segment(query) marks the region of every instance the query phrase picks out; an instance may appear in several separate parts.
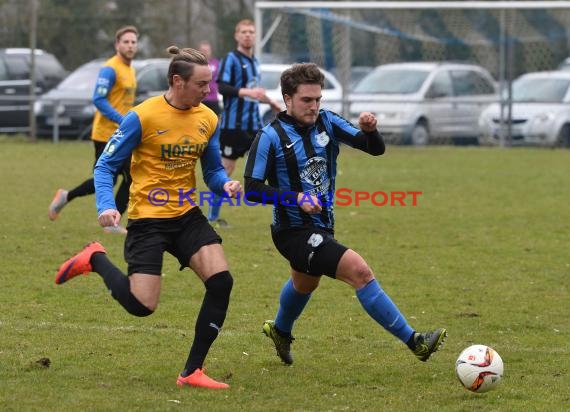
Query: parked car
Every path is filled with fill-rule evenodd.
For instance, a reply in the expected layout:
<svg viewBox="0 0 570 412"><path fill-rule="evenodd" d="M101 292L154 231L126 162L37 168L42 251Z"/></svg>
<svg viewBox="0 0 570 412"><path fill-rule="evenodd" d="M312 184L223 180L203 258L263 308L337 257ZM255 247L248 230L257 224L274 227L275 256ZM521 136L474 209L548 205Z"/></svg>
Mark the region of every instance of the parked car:
<svg viewBox="0 0 570 412"><path fill-rule="evenodd" d="M479 115L486 106L499 99L495 81L487 70L477 65L461 63L441 62L409 62L389 64L378 66L358 83L349 97L349 117L355 124L361 111L371 111L377 116L379 128L388 142L398 142L416 145L425 145L437 139L453 139L460 142L468 139L477 143Z"/></svg>
<svg viewBox="0 0 570 412"><path fill-rule="evenodd" d="M54 89L39 98L33 108L36 115L37 133L41 136L51 136L54 131L54 123L57 118L59 135L63 137L73 137L79 139L88 138L90 134L95 108L92 102L93 91L98 74L105 60L99 59L81 65L67 77ZM168 89L167 73L170 59L161 58L157 59L133 60L133 65L136 70L137 83L136 104L151 96L162 93Z"/></svg>
<svg viewBox="0 0 570 412"><path fill-rule="evenodd" d="M349 91L352 91L359 81L374 69L374 67L368 66L353 66L350 68L349 79ZM336 67L330 72L340 81L339 71Z"/></svg>
<svg viewBox="0 0 570 412"><path fill-rule="evenodd" d="M558 65L557 70L570 70L570 57L568 57L565 59Z"/></svg>
<svg viewBox="0 0 570 412"><path fill-rule="evenodd" d="M512 83L511 126L511 141L512 145L570 146L570 71L549 71L523 74ZM502 130L504 138L508 132L507 108L503 106L503 118L501 122L501 107L499 103L494 103L482 112L479 122L481 132L480 143L499 144Z"/></svg>
<svg viewBox="0 0 570 412"><path fill-rule="evenodd" d="M25 48L5 48L0 50L0 132L12 133L17 132L26 132L29 128L30 95L31 75L31 49ZM51 89L64 79L68 73L55 56L40 49L35 49L36 85L35 93L39 95Z"/></svg>
<svg viewBox="0 0 570 412"><path fill-rule="evenodd" d="M290 65L284 64L260 64L261 74L261 87L265 88L268 96L280 103L285 110L280 85L280 77L283 71L290 67ZM322 102L321 107L329 109L340 114L342 107L342 87L333 74L323 69L321 69L325 77L325 84L322 93ZM267 123L273 119L275 115L268 104L260 104L260 112L263 123Z"/></svg>

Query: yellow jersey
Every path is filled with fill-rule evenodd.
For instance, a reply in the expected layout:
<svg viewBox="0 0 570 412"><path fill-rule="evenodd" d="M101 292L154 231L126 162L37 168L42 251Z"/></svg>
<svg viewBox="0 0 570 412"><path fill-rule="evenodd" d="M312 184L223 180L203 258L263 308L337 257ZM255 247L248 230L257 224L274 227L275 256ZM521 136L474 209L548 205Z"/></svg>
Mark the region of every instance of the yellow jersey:
<svg viewBox="0 0 570 412"><path fill-rule="evenodd" d="M99 73L93 95L93 102L97 109L94 118L91 137L93 141L107 142L117 128L123 117L134 105L135 101L136 85L136 80L135 69L130 65L125 64L119 56L116 55L106 61Z"/></svg>
<svg viewBox="0 0 570 412"><path fill-rule="evenodd" d="M223 195L223 184L230 180L222 166L219 145L218 116L204 104L185 110L177 109L169 104L163 96L154 96L130 110L108 143L95 168L96 201L99 214L106 209L116 209L113 196L113 176L127 157L131 156L131 173L132 179L128 210L129 219L178 217L199 204L195 172L196 164L200 159L205 182L214 193Z"/></svg>

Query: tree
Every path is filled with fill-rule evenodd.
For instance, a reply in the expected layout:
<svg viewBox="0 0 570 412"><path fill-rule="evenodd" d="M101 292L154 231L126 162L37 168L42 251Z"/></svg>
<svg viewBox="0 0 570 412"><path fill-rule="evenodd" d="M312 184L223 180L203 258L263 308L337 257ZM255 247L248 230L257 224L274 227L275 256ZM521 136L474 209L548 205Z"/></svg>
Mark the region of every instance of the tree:
<svg viewBox="0 0 570 412"><path fill-rule="evenodd" d="M253 17L254 0L162 0L158 2L154 0L83 0L79 2L75 0L39 0L37 47L47 50L57 56L68 70L72 70L81 64L94 58L110 56L113 52L114 33L120 26L131 24L136 25L141 34L139 57L159 57L166 56L164 51L169 45L174 44L184 47L197 47L199 40L208 39L213 45L217 54L222 55L236 46L233 37L234 27L238 20ZM0 0L0 47L27 47L29 43L29 3L21 0Z"/></svg>

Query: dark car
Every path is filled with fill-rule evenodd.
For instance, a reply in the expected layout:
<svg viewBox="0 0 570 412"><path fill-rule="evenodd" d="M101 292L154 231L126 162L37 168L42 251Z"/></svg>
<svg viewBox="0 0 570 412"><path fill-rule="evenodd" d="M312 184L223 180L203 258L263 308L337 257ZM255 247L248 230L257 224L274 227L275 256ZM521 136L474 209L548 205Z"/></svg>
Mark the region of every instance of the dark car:
<svg viewBox="0 0 570 412"><path fill-rule="evenodd" d="M5 48L0 50L0 132L12 133L17 132L26 132L29 128L30 95L31 75L31 49L25 48ZM35 49L35 68L36 86L35 93L39 95L46 92L56 86L68 73L55 56L40 49Z"/></svg>
<svg viewBox="0 0 570 412"><path fill-rule="evenodd" d="M80 139L89 138L95 109L92 100L93 91L98 74L105 60L99 59L87 63L76 69L55 88L38 99L34 107L34 111L36 115L37 130L38 136L47 136L68 137ZM161 58L155 59L133 60L133 65L136 71L137 82L136 101L137 105L148 97L162 93L168 89L167 71L171 59ZM57 127L53 126L57 120Z"/></svg>

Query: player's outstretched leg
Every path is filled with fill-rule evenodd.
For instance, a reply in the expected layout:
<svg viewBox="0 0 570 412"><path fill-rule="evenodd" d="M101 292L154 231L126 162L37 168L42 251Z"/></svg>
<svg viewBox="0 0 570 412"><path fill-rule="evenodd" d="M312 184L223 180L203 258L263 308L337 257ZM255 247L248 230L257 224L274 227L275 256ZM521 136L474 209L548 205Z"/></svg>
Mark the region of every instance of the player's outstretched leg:
<svg viewBox="0 0 570 412"><path fill-rule="evenodd" d="M78 253L63 263L60 267L55 278L55 284L62 284L76 276L92 272L92 267L90 261L94 253L106 253L106 251L100 243L96 242L92 242L87 245Z"/></svg>

